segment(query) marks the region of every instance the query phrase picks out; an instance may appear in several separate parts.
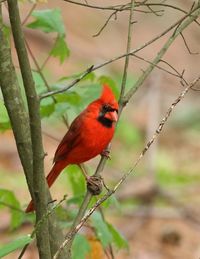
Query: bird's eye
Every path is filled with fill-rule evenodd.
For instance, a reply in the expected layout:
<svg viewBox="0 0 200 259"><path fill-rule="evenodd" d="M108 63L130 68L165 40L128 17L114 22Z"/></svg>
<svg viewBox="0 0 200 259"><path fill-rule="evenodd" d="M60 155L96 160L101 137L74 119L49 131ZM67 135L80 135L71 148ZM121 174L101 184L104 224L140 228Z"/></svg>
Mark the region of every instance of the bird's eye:
<svg viewBox="0 0 200 259"><path fill-rule="evenodd" d="M110 111L111 107L108 105L104 105L103 108L104 111L106 112Z"/></svg>
<svg viewBox="0 0 200 259"><path fill-rule="evenodd" d="M108 112L112 112L116 111L118 114L118 110L116 109L111 107L110 105L106 104L102 107L102 109L104 113Z"/></svg>

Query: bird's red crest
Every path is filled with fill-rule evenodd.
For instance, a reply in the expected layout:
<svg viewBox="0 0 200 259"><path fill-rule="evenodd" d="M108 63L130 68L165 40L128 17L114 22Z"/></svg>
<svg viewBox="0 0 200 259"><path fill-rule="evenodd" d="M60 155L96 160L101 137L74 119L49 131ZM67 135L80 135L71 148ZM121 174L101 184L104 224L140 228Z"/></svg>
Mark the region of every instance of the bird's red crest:
<svg viewBox="0 0 200 259"><path fill-rule="evenodd" d="M104 102L112 104L115 104L112 102L115 102L116 103L115 106L117 103L117 102L112 90L111 89L107 84L103 84L103 89L100 99Z"/></svg>

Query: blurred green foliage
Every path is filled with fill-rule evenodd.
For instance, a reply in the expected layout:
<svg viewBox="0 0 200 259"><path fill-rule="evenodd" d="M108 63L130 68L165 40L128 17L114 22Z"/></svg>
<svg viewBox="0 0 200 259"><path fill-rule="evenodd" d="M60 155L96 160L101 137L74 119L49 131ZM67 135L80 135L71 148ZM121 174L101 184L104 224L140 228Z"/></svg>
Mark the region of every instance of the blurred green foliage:
<svg viewBox="0 0 200 259"><path fill-rule="evenodd" d="M112 240L112 236L106 223L102 218L102 217L100 213L96 211L96 212L92 214L90 220L91 218L92 225L94 228L97 235L97 237L101 242L104 248L105 248L110 244Z"/></svg>
<svg viewBox="0 0 200 259"><path fill-rule="evenodd" d="M91 249L90 245L88 241L85 236L79 234L78 233L75 237L72 247L72 259L80 259L80 255L83 257L81 258L86 258L87 255Z"/></svg>
<svg viewBox="0 0 200 259"><path fill-rule="evenodd" d="M10 122L7 111L2 100L0 100L0 132L6 131L7 130L11 128Z"/></svg>
<svg viewBox="0 0 200 259"><path fill-rule="evenodd" d="M129 120L125 119L121 119L118 124L117 126L116 133L116 137L120 139L125 146L129 148L136 148L141 147L142 141L142 135L138 128L132 123Z"/></svg>
<svg viewBox="0 0 200 259"><path fill-rule="evenodd" d="M25 235L27 236L22 236L8 243L1 246L0 247L0 258L1 258L9 254L18 249L22 248L27 244L29 244L33 239L29 236L31 235Z"/></svg>
<svg viewBox="0 0 200 259"><path fill-rule="evenodd" d="M10 209L11 217L10 224L10 228L11 230L15 229L21 225L24 219L24 214L22 210L21 209L20 204L13 192L6 189L0 189L0 209L2 209L6 207Z"/></svg>

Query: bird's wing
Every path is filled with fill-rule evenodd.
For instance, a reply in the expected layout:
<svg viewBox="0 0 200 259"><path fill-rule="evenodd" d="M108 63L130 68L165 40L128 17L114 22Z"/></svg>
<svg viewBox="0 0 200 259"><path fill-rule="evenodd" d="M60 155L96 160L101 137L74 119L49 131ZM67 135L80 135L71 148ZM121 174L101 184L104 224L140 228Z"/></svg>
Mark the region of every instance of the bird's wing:
<svg viewBox="0 0 200 259"><path fill-rule="evenodd" d="M82 121L83 114L80 114L72 123L68 131L60 143L55 153L54 160L52 161L56 162L67 158L68 153L75 147L80 143L81 139L82 124L83 120Z"/></svg>

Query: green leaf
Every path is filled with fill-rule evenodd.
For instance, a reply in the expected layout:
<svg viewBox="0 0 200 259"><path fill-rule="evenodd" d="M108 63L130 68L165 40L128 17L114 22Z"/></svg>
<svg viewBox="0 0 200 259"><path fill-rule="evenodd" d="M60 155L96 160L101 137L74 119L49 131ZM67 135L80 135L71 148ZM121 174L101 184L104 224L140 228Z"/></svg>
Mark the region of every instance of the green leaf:
<svg viewBox="0 0 200 259"><path fill-rule="evenodd" d="M4 104L2 100L0 100L0 131L6 131L6 130L11 128L9 117L6 109Z"/></svg>
<svg viewBox="0 0 200 259"><path fill-rule="evenodd" d="M45 85L44 81L41 76L38 72L32 71L33 78L35 83L35 85L37 92L38 95L46 91L47 89Z"/></svg>
<svg viewBox="0 0 200 259"><path fill-rule="evenodd" d="M73 91L74 92L69 92L56 95L55 98L58 103L67 103L71 105L72 106L78 106L80 105L82 100L81 96L77 93Z"/></svg>
<svg viewBox="0 0 200 259"><path fill-rule="evenodd" d="M74 204L78 204L78 205L83 201L84 195L77 195L73 196L73 197L68 199L67 202L68 205Z"/></svg>
<svg viewBox="0 0 200 259"><path fill-rule="evenodd" d="M86 188L85 181L84 177L81 171L78 167L79 166L73 165L71 165L67 167L66 172L67 170L67 175L71 185L74 196L81 195L82 195L86 192Z"/></svg>
<svg viewBox="0 0 200 259"><path fill-rule="evenodd" d="M100 83L93 83L91 84L85 85L87 84L85 84L80 87L80 91L82 91L82 95L83 101L85 106L89 104L91 102L98 98L101 94L102 90L102 87L98 84Z"/></svg>
<svg viewBox="0 0 200 259"><path fill-rule="evenodd" d="M23 221L24 217L24 215L21 210L20 204L13 192L5 189L0 189L0 208L2 208L6 206L3 204L7 204L9 208L10 205L11 219L10 228L13 229L18 228L16 227L20 226Z"/></svg>
<svg viewBox="0 0 200 259"><path fill-rule="evenodd" d="M70 51L65 40L64 36L57 38L53 48L52 49L50 53L51 56L58 57L61 63L63 63L68 56L69 58Z"/></svg>
<svg viewBox="0 0 200 259"><path fill-rule="evenodd" d="M128 241L124 238L120 232L117 231L119 230L116 230L112 224L107 223L108 228L112 236L113 242L118 249L124 249L122 248L128 249L129 245L128 246Z"/></svg>
<svg viewBox="0 0 200 259"><path fill-rule="evenodd" d="M9 121L5 122L1 122L0 120L0 132L3 132L11 128L10 122Z"/></svg>
<svg viewBox="0 0 200 259"><path fill-rule="evenodd" d="M91 217L92 224L96 231L97 236L98 238L101 242L104 248L106 248L112 241L112 236L107 225L107 224L102 218L99 212L95 212Z"/></svg>
<svg viewBox="0 0 200 259"><path fill-rule="evenodd" d="M4 24L3 25L3 32L5 37L9 40L10 40L11 31L10 27Z"/></svg>
<svg viewBox="0 0 200 259"><path fill-rule="evenodd" d="M0 258L1 258L7 255L16 250L21 248L32 241L33 239L29 236L31 235L25 235L27 236L23 236L13 241L12 241L9 243L0 247Z"/></svg>
<svg viewBox="0 0 200 259"><path fill-rule="evenodd" d="M107 200L106 199L102 205L104 208L109 208L113 206L116 210L117 208L119 212L120 210L121 212L121 208L120 203L117 199L115 195L111 195Z"/></svg>
<svg viewBox="0 0 200 259"><path fill-rule="evenodd" d="M55 108L55 104L52 98L47 98L43 99L40 105L40 113L42 118L47 117L49 117L53 112L54 114Z"/></svg>
<svg viewBox="0 0 200 259"><path fill-rule="evenodd" d="M80 258L82 259L86 258L87 254L89 253L91 249L90 245L88 241L83 235L77 234L75 237L75 238L73 242L72 249L72 259L80 259Z"/></svg>
<svg viewBox="0 0 200 259"><path fill-rule="evenodd" d="M55 32L57 32L60 37L65 35L65 29L61 15L61 11L60 10L56 8L57 9L49 9L41 10L37 10L32 13L32 16L35 17L36 20L33 22L27 25L30 28L35 29L39 29L46 33Z"/></svg>

